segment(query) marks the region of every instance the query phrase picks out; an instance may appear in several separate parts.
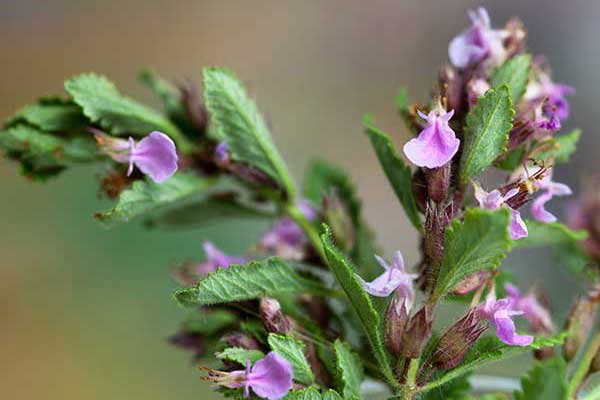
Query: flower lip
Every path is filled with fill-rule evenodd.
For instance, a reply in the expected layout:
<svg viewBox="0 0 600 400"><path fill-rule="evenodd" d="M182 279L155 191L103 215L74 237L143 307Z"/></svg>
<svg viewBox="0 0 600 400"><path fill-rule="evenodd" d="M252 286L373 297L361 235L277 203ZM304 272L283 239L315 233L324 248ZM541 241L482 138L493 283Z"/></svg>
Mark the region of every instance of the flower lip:
<svg viewBox="0 0 600 400"><path fill-rule="evenodd" d="M441 112L434 110L427 115L419 111L419 115L427 121L427 125L419 134L417 138L413 138L405 144L403 149L406 156L411 162L420 167L435 168L440 167L449 162L459 149L460 140L456 138L455 132L450 127L448 123L454 114L454 110L447 112Z"/></svg>

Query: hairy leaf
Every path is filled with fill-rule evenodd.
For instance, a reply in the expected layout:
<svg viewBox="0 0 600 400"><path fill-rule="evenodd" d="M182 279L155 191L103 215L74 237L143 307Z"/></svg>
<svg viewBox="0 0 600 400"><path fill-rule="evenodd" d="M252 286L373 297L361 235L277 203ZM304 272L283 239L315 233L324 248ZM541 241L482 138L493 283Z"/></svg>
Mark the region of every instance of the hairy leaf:
<svg viewBox="0 0 600 400"><path fill-rule="evenodd" d="M354 267L336 247L333 242L331 231L326 225L325 230L321 237L329 267L333 272L342 288L348 297L351 305L359 316L361 322L373 352L373 356L379 365L381 371L384 376L393 387L397 387L397 383L389 363L388 356L384 348L381 327L381 322L380 317L374 307L370 297L364 290L361 284L356 277Z"/></svg>
<svg viewBox="0 0 600 400"><path fill-rule="evenodd" d="M233 347L227 348L220 352L216 354L216 357L221 360L233 361L245 367L248 359L252 364L261 359L265 357L264 353L259 350L250 350L242 348Z"/></svg>
<svg viewBox="0 0 600 400"><path fill-rule="evenodd" d="M302 342L287 336L279 335L271 333L268 338L268 341L270 348L282 357L289 361L293 368L294 374L294 380L306 385L311 385L314 381L314 376L303 352L305 346Z"/></svg>
<svg viewBox="0 0 600 400"><path fill-rule="evenodd" d="M331 389L329 389L322 395L322 399L325 400L342 400L342 397L335 391Z"/></svg>
<svg viewBox="0 0 600 400"><path fill-rule="evenodd" d="M497 160L494 165L498 168L508 171L513 171L522 164L527 153L527 150L525 144L523 144L502 156L501 159Z"/></svg>
<svg viewBox="0 0 600 400"><path fill-rule="evenodd" d="M516 105L520 102L521 98L525 92L529 79L532 58L530 54L521 54L510 59L503 64L494 71L491 77L491 86L496 87L506 83L510 89L512 103Z"/></svg>
<svg viewBox="0 0 600 400"><path fill-rule="evenodd" d="M160 131L170 136L181 147L182 143L178 140L181 136L180 130L166 118L156 111L120 94L115 85L103 76L95 74L83 74L70 79L65 82L65 89L77 104L82 108L85 115L93 122L98 124L104 129L116 135L129 135L144 136L155 130Z"/></svg>
<svg viewBox="0 0 600 400"><path fill-rule="evenodd" d="M565 243L571 243L583 240L588 236L587 232L583 230L577 231L572 230L565 225L557 222L551 223L545 223L533 220L526 220L526 224L528 228L529 233L527 237L518 240L514 242L514 247L525 247L548 246L557 245Z"/></svg>
<svg viewBox="0 0 600 400"><path fill-rule="evenodd" d="M547 347L551 347L562 344L567 334L563 333L552 337L537 337L530 346L511 346L504 343L495 337L487 337L480 339L467 355L462 364L451 370L439 378L425 385L421 390L423 393L429 391L455 379L465 374L480 368L488 364L531 351Z"/></svg>
<svg viewBox="0 0 600 400"><path fill-rule="evenodd" d="M181 305L193 307L254 299L265 296L275 296L281 293L314 293L321 294L326 292L321 285L301 276L285 263L277 258L272 258L264 260L251 261L244 265L233 265L226 269L220 268L203 279L199 281L196 287L180 289L173 293L176 299Z"/></svg>
<svg viewBox="0 0 600 400"><path fill-rule="evenodd" d="M314 388L310 388L296 391L292 391L282 400L322 400L321 394ZM335 398L331 398L332 400Z"/></svg>
<svg viewBox="0 0 600 400"><path fill-rule="evenodd" d="M503 209L492 211L475 208L471 208L465 213L464 221L453 220L446 231L445 248L445 254L442 263L436 288L434 292L434 298L439 298L451 290L468 275L478 271L497 267L505 256L506 252L510 250L512 242L508 229L510 218L509 210Z"/></svg>
<svg viewBox="0 0 600 400"><path fill-rule="evenodd" d="M75 131L79 133L83 133L86 127L90 125L88 119L84 116L81 108L73 102L56 97L41 98L37 103L28 105L19 111L8 123L9 126L22 122L29 124L38 128L43 131L50 132L63 133ZM89 132L84 134L90 136Z"/></svg>
<svg viewBox="0 0 600 400"><path fill-rule="evenodd" d="M365 129L382 167L398 199L401 203L409 219L417 229L422 229L421 221L418 208L412 190L412 174L410 169L399 156L389 136L373 126L371 118L368 114L364 119Z"/></svg>
<svg viewBox="0 0 600 400"><path fill-rule="evenodd" d="M433 390L427 391L419 400L465 400L465 398L471 390L471 386L469 382L469 374L465 374Z"/></svg>
<svg viewBox="0 0 600 400"><path fill-rule="evenodd" d="M354 354L349 346L338 340L335 341L334 346L336 354L336 363L342 386L342 392L345 400L356 400L361 398L360 391L360 386L364 378L364 373L361 359L355 354Z"/></svg>
<svg viewBox="0 0 600 400"><path fill-rule="evenodd" d="M227 143L232 159L254 166L282 185L293 198L294 188L293 182L285 164L274 144L267 125L255 104L248 96L240 81L231 72L218 68L205 68L203 72L204 82L204 97L207 109L210 115L210 127L209 134L217 141Z"/></svg>
<svg viewBox="0 0 600 400"><path fill-rule="evenodd" d="M567 395L566 369L566 363L563 358L559 356L552 357L554 358L536 362L533 368L521 380L522 390L514 393L515 400L565 400Z"/></svg>
<svg viewBox="0 0 600 400"><path fill-rule="evenodd" d="M494 89L489 90L477 103L467 115L461 163L461 179L465 182L477 176L499 156L506 151L506 144L508 140L508 134L512 126L512 122L515 112L512 106L508 85L502 85Z"/></svg>
<svg viewBox="0 0 600 400"><path fill-rule="evenodd" d="M98 213L94 216L102 222L108 225L120 222L128 222L134 218L152 213L186 205L195 199L197 195L205 191L214 184L214 180L187 173L179 172L165 182L159 184L149 179L134 182L131 187L122 192L115 207L110 210Z"/></svg>

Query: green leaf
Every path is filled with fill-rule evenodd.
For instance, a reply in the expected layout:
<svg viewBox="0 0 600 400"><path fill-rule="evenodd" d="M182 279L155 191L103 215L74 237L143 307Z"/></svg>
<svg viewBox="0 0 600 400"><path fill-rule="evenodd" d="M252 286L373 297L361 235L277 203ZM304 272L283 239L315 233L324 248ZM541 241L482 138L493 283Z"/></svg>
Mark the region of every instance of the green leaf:
<svg viewBox="0 0 600 400"><path fill-rule="evenodd" d="M209 135L219 142L226 142L232 159L257 167L285 188L290 198L293 198L294 188L293 182L285 164L274 144L268 127L253 101L249 98L241 83L232 73L220 68L205 68L203 72L204 82L204 98L210 117L210 124Z"/></svg>
<svg viewBox="0 0 600 400"><path fill-rule="evenodd" d="M397 95L395 99L396 106L398 111L408 130L414 134L419 133L415 131L415 128L411 120L410 111L409 99L408 92L406 88L400 88Z"/></svg>
<svg viewBox="0 0 600 400"><path fill-rule="evenodd" d="M115 85L104 76L93 74L83 74L70 79L65 82L65 90L82 109L85 115L93 122L98 124L104 129L116 135L127 135L144 136L155 130L160 131L170 136L177 144L180 150L184 152L188 152L187 143L181 140L182 136L178 128L158 112L120 94Z"/></svg>
<svg viewBox="0 0 600 400"><path fill-rule="evenodd" d="M321 400L322 398L320 393L314 388L310 388L302 390L296 391L292 391L282 400Z"/></svg>
<svg viewBox="0 0 600 400"><path fill-rule="evenodd" d="M559 356L554 357L540 362L536 362L534 366L521 380L522 390L514 393L515 400L565 400L567 396L566 369L566 363L563 358Z"/></svg>
<svg viewBox="0 0 600 400"><path fill-rule="evenodd" d="M56 97L41 98L37 103L28 105L18 112L8 123L8 125L13 125L21 122L25 122L47 132L58 132L63 133L75 131L81 134L90 123L87 118L83 115L81 108L72 102ZM85 133L89 136L91 134Z"/></svg>
<svg viewBox="0 0 600 400"><path fill-rule="evenodd" d="M306 385L311 385L314 381L314 376L303 352L305 346L302 342L287 336L279 335L271 333L268 338L268 341L270 348L282 357L289 361L293 368L294 374L294 380Z"/></svg>
<svg viewBox="0 0 600 400"><path fill-rule="evenodd" d="M422 229L422 226L418 208L412 190L412 174L410 169L399 156L389 136L373 126L370 115L365 115L364 122L366 132L376 153L380 163L397 197L401 203L409 219L418 230Z"/></svg>
<svg viewBox="0 0 600 400"><path fill-rule="evenodd" d="M324 395L323 393L322 399L325 400L342 400L342 397L335 391L331 389L329 389Z"/></svg>
<svg viewBox="0 0 600 400"><path fill-rule="evenodd" d="M548 337L536 337L530 346L511 346L504 343L495 337L487 337L480 339L467 355L462 364L451 370L439 378L429 383L422 387L421 391L426 392L438 387L461 376L491 363L506 359L521 354L546 347L552 347L562 344L567 335L566 332L559 335Z"/></svg>
<svg viewBox="0 0 600 400"><path fill-rule="evenodd" d="M576 242L586 239L588 235L585 230L576 231L572 230L565 225L557 222L551 223L545 223L532 220L525 220L529 232L528 236L514 242L514 248L527 247L550 246Z"/></svg>
<svg viewBox="0 0 600 400"><path fill-rule="evenodd" d="M336 363L342 386L342 392L345 400L355 400L361 398L360 391L360 386L364 378L364 372L361 359L345 344L339 340L335 340L334 347L336 354Z"/></svg>
<svg viewBox="0 0 600 400"><path fill-rule="evenodd" d="M471 390L471 386L469 382L469 374L465 374L433 390L426 392L419 400L464 400L467 395Z"/></svg>
<svg viewBox="0 0 600 400"><path fill-rule="evenodd" d="M187 112L182 101L182 97L180 89L168 81L162 78L154 71L150 69L146 69L141 71L138 77L139 81L155 93L158 98L162 101L165 113L179 128L185 132L189 132L195 130L190 120Z"/></svg>
<svg viewBox="0 0 600 400"><path fill-rule="evenodd" d="M238 319L236 315L229 311L225 310L202 310L200 311L195 310L191 311L183 323L183 327L186 332L211 336L236 323Z"/></svg>
<svg viewBox="0 0 600 400"><path fill-rule="evenodd" d="M576 129L567 134L564 134L551 139L545 146L548 147L534 157L538 159L550 163L548 164L567 163L571 155L575 153L577 144L581 135L581 131Z"/></svg>
<svg viewBox="0 0 600 400"><path fill-rule="evenodd" d="M380 317L374 307L370 297L365 291L355 275L355 269L339 250L335 246L332 240L332 235L330 229L324 225L324 232L321 236L329 267L337 278L337 280L348 297L351 305L354 309L359 317L373 352L373 356L377 362L382 373L391 386L397 388L398 384L390 366L388 356L384 348L381 330L381 322Z"/></svg>
<svg viewBox="0 0 600 400"><path fill-rule="evenodd" d="M496 161L494 165L498 168L508 171L513 171L522 164L524 159L527 152L526 146L523 144L513 150L508 152L500 159Z"/></svg>
<svg viewBox="0 0 600 400"><path fill-rule="evenodd" d="M301 276L285 263L277 258L269 258L271 259L251 261L244 265L233 265L226 269L221 268L199 281L196 287L180 289L173 293L176 299L181 305L193 307L254 299L265 296L275 297L279 293L305 293L322 294L327 292L322 286L313 281Z"/></svg>
<svg viewBox="0 0 600 400"><path fill-rule="evenodd" d="M109 225L121 222L127 222L137 217L155 212L188 204L214 184L214 180L187 173L176 173L173 177L162 183L157 183L148 178L145 180L135 181L130 188L122 192L115 207L110 210L98 213L94 216L102 222Z"/></svg>
<svg viewBox="0 0 600 400"><path fill-rule="evenodd" d="M233 361L245 367L247 359L253 364L260 359L264 358L264 353L259 350L248 350L248 349L232 347L233 348L227 348L220 352L216 354L216 357L221 360Z"/></svg>
<svg viewBox="0 0 600 400"><path fill-rule="evenodd" d="M464 222L454 219L446 231L445 248L445 253L440 270L438 281L433 297L438 299L451 290L468 275L478 271L497 267L510 249L512 242L508 229L510 218L510 213L508 209L503 209L492 211L475 208L471 208L465 213Z"/></svg>
<svg viewBox="0 0 600 400"><path fill-rule="evenodd" d="M506 146L508 139L508 134L512 127L512 122L515 112L513 108L508 85L502 85L494 89L489 90L477 103L467 115L461 163L461 177L464 182L477 176L499 156L506 151Z"/></svg>
<svg viewBox="0 0 600 400"><path fill-rule="evenodd" d="M529 79L532 58L530 54L521 54L510 59L494 71L491 77L491 86L496 87L506 83L510 89L512 101L515 105L519 104L521 98L525 92Z"/></svg>

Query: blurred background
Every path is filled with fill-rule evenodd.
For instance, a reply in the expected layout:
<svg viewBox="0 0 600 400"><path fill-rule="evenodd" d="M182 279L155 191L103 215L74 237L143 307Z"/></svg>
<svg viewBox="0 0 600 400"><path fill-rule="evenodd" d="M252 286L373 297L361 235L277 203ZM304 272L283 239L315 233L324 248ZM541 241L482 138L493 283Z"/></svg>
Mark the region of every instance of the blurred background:
<svg viewBox="0 0 600 400"><path fill-rule="evenodd" d="M586 0L557 1L402 1L398 0L258 1L197 0L159 1L137 0L3 0L0 5L0 75L0 116L7 117L23 105L44 94L61 93L63 79L81 72L94 71L108 75L124 93L151 103L150 94L135 81L141 67L154 67L166 78L200 80L201 67L211 65L229 66L244 80L274 128L274 138L299 181L306 162L314 156L327 157L350 170L363 197L365 210L387 254L400 248L410 264L417 261L416 238L383 175L362 129L362 115L371 112L377 125L392 134L398 146L408 138L394 107L394 97L400 85L407 87L413 100L423 100L428 94L439 64L446 61L448 41L468 25L466 9L485 4L496 26L502 26L510 16L520 15L529 31L528 47L550 59L556 79L577 88L566 129L580 126L584 133L572 164L556 171L556 179L580 190L585 176L598 169L597 101L600 90L598 38L600 34L600 3ZM234 253L242 253L265 226L215 226L197 231L162 233L144 230L139 223L107 230L92 220L93 213L110 205L96 196L98 186L93 168L72 169L47 184L31 183L18 176L16 166L0 159L0 388L3 398L20 399L217 399L199 379L188 354L168 346L165 339L176 330L183 314L169 295L174 286L167 273L172 263L201 255L201 242L210 237L219 246ZM548 251L537 251L519 259L513 255L504 264L520 278L523 288L544 279L543 286L551 296L557 316L563 315L579 283L558 267ZM552 204L560 215L566 204L557 200ZM506 376L518 372L513 367L501 370Z"/></svg>

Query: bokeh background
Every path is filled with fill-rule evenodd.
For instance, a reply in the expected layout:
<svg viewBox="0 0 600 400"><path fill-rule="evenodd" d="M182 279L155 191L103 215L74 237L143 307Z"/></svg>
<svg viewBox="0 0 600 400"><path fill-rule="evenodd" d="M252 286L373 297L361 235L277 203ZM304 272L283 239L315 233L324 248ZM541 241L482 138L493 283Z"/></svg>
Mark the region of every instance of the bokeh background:
<svg viewBox="0 0 600 400"><path fill-rule="evenodd" d="M190 78L199 82L202 66L221 65L234 69L245 82L274 127L275 139L299 181L306 162L314 156L324 156L346 167L356 180L367 214L388 254L400 248L409 262L416 262L416 233L410 227L384 177L360 126L364 113L371 112L377 124L392 134L398 145L408 136L395 112L393 99L399 86L406 85L415 101L426 98L439 64L447 59L447 42L468 24L465 11L483 3L498 27L510 16L519 15L527 24L530 48L549 57L557 79L577 87L567 128L582 127L584 134L573 163L556 171L557 179L581 190L584 176L598 170L598 114L600 53L598 49L600 2L582 0L558 1L354 1L107 0L1 0L0 5L0 116L5 117L42 94L61 93L64 79L80 72L95 71L108 75L124 93L151 103L150 95L135 82L140 67L152 66L166 77L176 79ZM201 255L201 242L208 237L230 252L243 252L264 227L246 223L242 229L218 225L197 231L163 233L147 231L137 224L106 230L93 221L92 212L108 207L107 201L98 200L94 168L72 169L46 185L29 182L18 176L16 166L0 160L0 397L14 399L216 399L199 380L188 355L167 345L165 338L176 330L183 313L169 296L175 285L168 279L169 264ZM560 269L548 251L537 251L520 258L511 255L505 266L519 276L523 287L544 279L544 288L550 293L558 316L563 315L578 282ZM508 376L517 372L513 365L499 370ZM555 201L555 210L560 213L566 203Z"/></svg>

